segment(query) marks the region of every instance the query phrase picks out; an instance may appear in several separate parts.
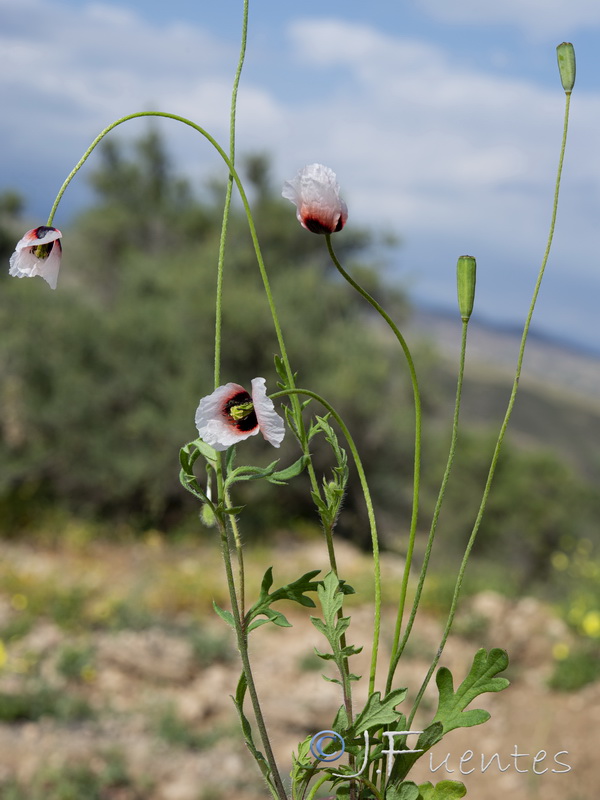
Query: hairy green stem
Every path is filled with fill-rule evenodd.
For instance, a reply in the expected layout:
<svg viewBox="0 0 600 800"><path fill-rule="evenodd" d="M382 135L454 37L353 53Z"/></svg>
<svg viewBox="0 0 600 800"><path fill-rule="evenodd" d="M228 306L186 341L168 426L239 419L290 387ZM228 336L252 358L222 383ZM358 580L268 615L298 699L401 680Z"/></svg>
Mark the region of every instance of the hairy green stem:
<svg viewBox="0 0 600 800"><path fill-rule="evenodd" d="M221 379L222 302L223 290L225 247L231 208L231 203L233 184L233 175L229 173L227 183L218 253L215 310L214 384L215 390L220 385ZM234 78L231 97L229 135L229 157L231 164L235 165L236 115L238 90L246 52L249 7L248 0L244 0L240 50L237 68ZM244 561L242 544L235 516L229 518L229 523L235 544L238 567L238 576L241 620L245 615L245 580ZM222 459L219 454L217 465L217 472L222 474ZM219 496L219 500L224 499L227 505L231 505L229 497L226 492L224 497Z"/></svg>
<svg viewBox="0 0 600 800"><path fill-rule="evenodd" d="M533 314L552 245L557 214L561 179L567 138L571 95L569 91L566 96L562 138L555 187L549 233L544 253L523 330L517 361L515 375L504 419L501 426L493 454L481 502L460 567L447 620L439 647L415 700L408 722L409 727L415 715L424 693L439 661L449 635L453 622L468 560L482 521L504 438L512 413L518 389L526 343Z"/></svg>
<svg viewBox="0 0 600 800"><path fill-rule="evenodd" d="M265 753L265 757L271 771L271 775L279 800L288 800L272 749L264 718L257 693L249 658L247 635L240 613L239 602L236 594L226 525L222 519L218 519L220 533L222 556L225 567L231 607L235 625L237 644L258 730Z"/></svg>
<svg viewBox="0 0 600 800"><path fill-rule="evenodd" d="M228 177L218 255L216 299L215 310L215 345L214 384L215 390L220 384L221 352L222 317L222 303L225 245L231 206L233 183L233 177L230 172ZM232 91L230 113L230 127L229 156L231 164L235 164L236 116L238 90L246 52L248 21L248 0L244 0L241 41L239 59L234 79Z"/></svg>

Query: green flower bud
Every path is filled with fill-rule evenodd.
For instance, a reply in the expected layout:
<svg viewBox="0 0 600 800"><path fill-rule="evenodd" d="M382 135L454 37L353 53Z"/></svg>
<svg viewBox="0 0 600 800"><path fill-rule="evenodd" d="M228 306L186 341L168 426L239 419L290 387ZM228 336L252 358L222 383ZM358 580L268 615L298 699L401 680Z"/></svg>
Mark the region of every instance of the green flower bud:
<svg viewBox="0 0 600 800"><path fill-rule="evenodd" d="M564 42L557 46L557 55L558 65L562 84L566 93L570 94L574 86L576 74L576 65L574 48L571 43Z"/></svg>
<svg viewBox="0 0 600 800"><path fill-rule="evenodd" d="M216 526L216 518L214 513L211 507L206 503L201 506L200 517L202 524L206 527L210 528Z"/></svg>
<svg viewBox="0 0 600 800"><path fill-rule="evenodd" d="M463 321L468 321L472 312L474 302L476 279L476 261L474 257L466 255L459 257L457 264L457 281L458 301L460 313Z"/></svg>

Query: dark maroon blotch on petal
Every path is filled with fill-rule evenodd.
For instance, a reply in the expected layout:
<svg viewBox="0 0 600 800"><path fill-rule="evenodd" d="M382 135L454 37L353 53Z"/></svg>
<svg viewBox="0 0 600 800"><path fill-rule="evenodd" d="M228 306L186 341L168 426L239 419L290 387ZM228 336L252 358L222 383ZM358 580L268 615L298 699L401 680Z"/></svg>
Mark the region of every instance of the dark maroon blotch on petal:
<svg viewBox="0 0 600 800"><path fill-rule="evenodd" d="M230 415L230 409L234 406L247 403L253 401L251 396L247 391L237 392L226 401L223 408L223 413L228 423L237 430L241 432L247 432L252 430L257 427L258 423L255 412L253 411L242 419L236 420Z"/></svg>
<svg viewBox="0 0 600 800"><path fill-rule="evenodd" d="M330 226L325 226L322 222L315 218L304 218L303 221L306 228L311 232L318 234L325 234L333 232Z"/></svg>
<svg viewBox="0 0 600 800"><path fill-rule="evenodd" d="M49 231L53 231L56 230L52 227L46 226L41 226L37 228L36 228L34 232L36 237L39 239L43 238Z"/></svg>

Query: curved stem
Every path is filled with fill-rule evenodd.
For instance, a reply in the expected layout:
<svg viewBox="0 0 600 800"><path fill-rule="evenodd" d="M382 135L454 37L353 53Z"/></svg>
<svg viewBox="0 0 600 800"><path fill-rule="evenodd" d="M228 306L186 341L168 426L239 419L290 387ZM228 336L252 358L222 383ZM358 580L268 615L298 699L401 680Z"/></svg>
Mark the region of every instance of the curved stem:
<svg viewBox="0 0 600 800"><path fill-rule="evenodd" d="M215 309L214 385L215 389L219 387L221 379L222 304L225 248L230 215L233 184L233 177L230 171L228 176L218 252ZM235 162L236 115L238 90L246 52L248 21L248 0L244 0L241 40L238 64L234 78L232 91L230 111L229 140L229 159L233 166ZM241 620L245 615L245 576L243 550L236 518L232 516L229 521L235 544L237 557ZM216 471L222 473L222 458L218 458ZM225 497L219 496L219 500L225 499L226 505L230 505L229 495L225 492Z"/></svg>
<svg viewBox="0 0 600 800"><path fill-rule="evenodd" d="M327 410L336 421L346 440L356 466L365 502L371 535L374 565L374 582L375 604L374 631L372 656L370 673L369 690L370 695L374 690L374 686L381 625L381 572L379 554L379 547L374 509L363 465L353 439L347 427L340 416L326 400L314 392L300 388L288 389L290 388L269 395L272 400L289 395L303 395L316 400Z"/></svg>
<svg viewBox="0 0 600 800"><path fill-rule="evenodd" d="M467 563L483 517L505 434L511 417L518 389L526 343L534 310L552 245L558 207L559 192L566 145L571 95L567 92L566 97L562 139L556 179L549 233L544 253L523 330L514 379L504 419L501 426L492 458L482 498L476 518L460 567L447 620L439 647L416 698L408 721L409 727L415 715L422 698L441 656L452 626L462 585Z"/></svg>
<svg viewBox="0 0 600 800"><path fill-rule="evenodd" d="M395 656L398 645L405 604L416 533L419 503L422 425L421 400L417 377L413 359L405 339L392 319L376 300L345 271L334 252L331 242L331 236L327 233L326 238L327 247L332 261L341 275L379 314L385 321L391 329L402 348L409 370L413 391L415 411L415 434L412 513L410 527L409 539L402 582L396 623L392 647L392 660ZM393 671L388 680L389 685L393 676ZM385 691L390 691L390 684Z"/></svg>

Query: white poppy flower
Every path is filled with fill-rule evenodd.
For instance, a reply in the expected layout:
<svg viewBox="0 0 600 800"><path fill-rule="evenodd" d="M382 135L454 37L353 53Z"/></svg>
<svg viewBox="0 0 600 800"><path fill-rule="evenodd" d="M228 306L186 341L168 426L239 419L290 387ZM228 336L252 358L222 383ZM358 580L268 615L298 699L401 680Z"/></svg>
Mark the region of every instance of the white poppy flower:
<svg viewBox="0 0 600 800"><path fill-rule="evenodd" d="M320 164L310 164L301 169L293 179L284 183L282 196L295 204L297 209L297 218L306 229L314 233L330 234L341 230L345 224L348 216L347 206L340 196L340 192L335 173L329 168Z"/></svg>
<svg viewBox="0 0 600 800"><path fill-rule="evenodd" d="M251 395L241 386L235 383L228 383L219 387L211 394L201 399L195 418L200 438L216 450L222 451L260 431L265 439L275 447L279 447L284 437L285 431L284 420L275 412L273 403L266 395L265 378L258 377L251 380L252 391Z"/></svg>
<svg viewBox="0 0 600 800"><path fill-rule="evenodd" d="M40 276L49 284L52 289L56 288L62 253L62 248L60 240L62 233L53 227L41 226L27 232L17 244L15 251L11 257L9 274L18 278Z"/></svg>

